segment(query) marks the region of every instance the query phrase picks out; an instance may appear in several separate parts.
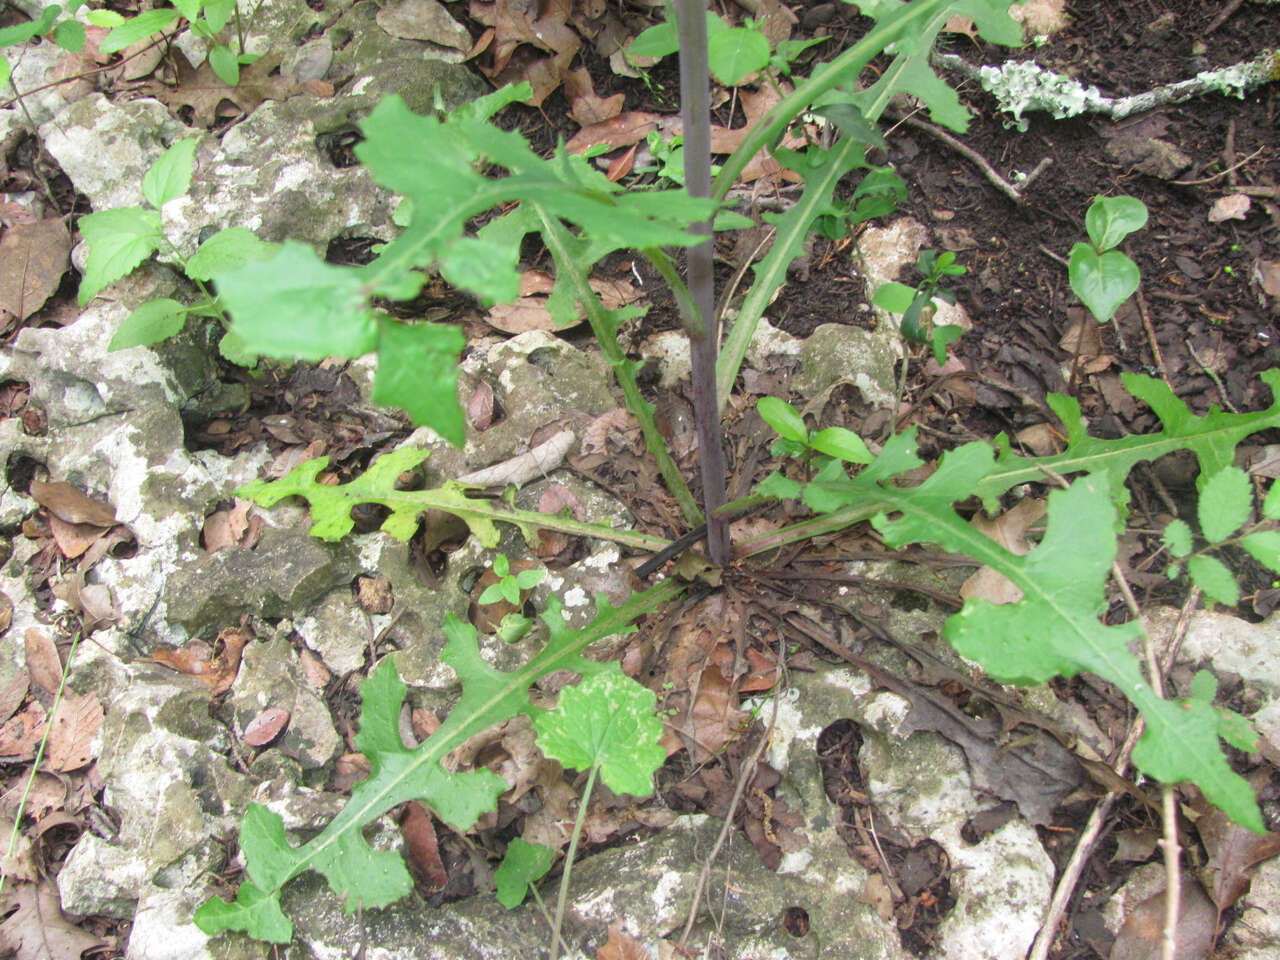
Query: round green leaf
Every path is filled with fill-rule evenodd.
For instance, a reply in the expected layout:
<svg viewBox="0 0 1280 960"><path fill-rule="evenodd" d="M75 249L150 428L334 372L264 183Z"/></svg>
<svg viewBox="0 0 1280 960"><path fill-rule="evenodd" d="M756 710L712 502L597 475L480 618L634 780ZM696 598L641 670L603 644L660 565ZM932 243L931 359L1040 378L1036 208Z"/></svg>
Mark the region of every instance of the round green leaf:
<svg viewBox="0 0 1280 960"><path fill-rule="evenodd" d="M896 281L890 281L880 286L873 296L873 303L885 311L896 314L904 314L911 306L915 299L917 291L913 288Z"/></svg>
<svg viewBox="0 0 1280 960"><path fill-rule="evenodd" d="M1235 606L1239 601L1239 591L1235 579L1227 567L1215 557L1197 556L1187 560L1188 573L1208 598L1230 606Z"/></svg>
<svg viewBox="0 0 1280 960"><path fill-rule="evenodd" d="M500 578L504 578L509 575L510 571L509 559L504 554L498 553L493 562L492 567L494 574Z"/></svg>
<svg viewBox="0 0 1280 960"><path fill-rule="evenodd" d="M509 910L516 908L524 901L528 886L539 879L548 872L553 862L554 852L546 846L530 843L517 836L509 844L502 863L493 876L499 902Z"/></svg>
<svg viewBox="0 0 1280 960"><path fill-rule="evenodd" d="M1119 306L1137 290L1140 280L1139 268L1127 256L1113 249L1100 255L1085 243L1077 243L1072 249L1069 260L1069 278L1071 288L1100 323L1111 320Z"/></svg>
<svg viewBox="0 0 1280 960"><path fill-rule="evenodd" d="M205 241L187 262L185 273L192 279L206 282L213 279L214 274L232 270L253 262L273 258L279 251L279 246L261 241L249 228L233 227L218 232Z"/></svg>
<svg viewBox="0 0 1280 960"><path fill-rule="evenodd" d="M789 404L777 397L765 396L757 402L757 410L762 419L784 439L807 446L809 437L801 415Z"/></svg>
<svg viewBox="0 0 1280 960"><path fill-rule="evenodd" d="M870 464L874 458L864 442L858 435L842 427L832 427L815 432L810 439L810 445L814 450L850 463Z"/></svg>
<svg viewBox="0 0 1280 960"><path fill-rule="evenodd" d="M1087 211L1085 219L1086 229L1096 251L1106 251L1116 247L1128 234L1144 227L1148 219L1148 210L1142 202L1131 196L1097 197Z"/></svg>
<svg viewBox="0 0 1280 960"><path fill-rule="evenodd" d="M763 69L769 63L770 49L767 40L759 30L737 27L716 32L708 38L708 61L710 69L716 79L727 86L735 86L748 76Z"/></svg>
<svg viewBox="0 0 1280 960"><path fill-rule="evenodd" d="M1191 552L1192 546L1192 530L1186 522L1176 518L1166 526L1162 537L1164 544L1174 558L1183 558Z"/></svg>
<svg viewBox="0 0 1280 960"><path fill-rule="evenodd" d="M523 570L516 574L515 579L516 583L520 590L529 590L541 583L545 577L546 571L542 569L529 569Z"/></svg>
<svg viewBox="0 0 1280 960"><path fill-rule="evenodd" d="M487 605L499 602L503 599L503 592L501 583L492 584L483 591L477 601L480 605Z"/></svg>
<svg viewBox="0 0 1280 960"><path fill-rule="evenodd" d="M575 686L563 688L555 710L536 715L533 720L539 746L546 755L573 769L583 770L598 766L602 780L615 792L648 797L653 790L652 775L666 760L666 752L658 742L663 726L655 715L656 695L624 674L615 662Z"/></svg>
<svg viewBox="0 0 1280 960"><path fill-rule="evenodd" d="M677 25L673 22L665 22L649 28L640 33L625 50L628 56L659 59L677 51L678 47Z"/></svg>
<svg viewBox="0 0 1280 960"><path fill-rule="evenodd" d="M1269 530L1249 534L1242 539L1241 543L1245 550L1259 562L1272 571L1280 573L1280 532Z"/></svg>
<svg viewBox="0 0 1280 960"><path fill-rule="evenodd" d="M164 298L144 302L124 320L108 344L109 352L137 346L158 343L178 333L184 326L187 316L187 308L175 300Z"/></svg>
<svg viewBox="0 0 1280 960"><path fill-rule="evenodd" d="M1249 519L1252 508L1252 489L1247 475L1240 468L1232 466L1220 470L1208 479L1200 493L1198 515L1202 533L1212 543L1217 543L1232 535Z"/></svg>
<svg viewBox="0 0 1280 960"><path fill-rule="evenodd" d="M86 37L86 32L83 24L75 20L63 20L56 25L53 31L53 39L56 45L65 50L75 53L80 52L83 48Z"/></svg>
<svg viewBox="0 0 1280 960"><path fill-rule="evenodd" d="M256 366L260 355L249 350L241 337L233 330L228 329L218 343L219 352L223 358L238 366L249 368Z"/></svg>

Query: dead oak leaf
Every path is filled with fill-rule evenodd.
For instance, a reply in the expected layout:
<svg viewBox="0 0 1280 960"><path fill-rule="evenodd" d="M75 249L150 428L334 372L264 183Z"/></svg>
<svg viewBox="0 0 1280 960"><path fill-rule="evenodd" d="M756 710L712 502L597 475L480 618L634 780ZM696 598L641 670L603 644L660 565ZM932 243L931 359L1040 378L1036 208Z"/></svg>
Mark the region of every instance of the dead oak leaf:
<svg viewBox="0 0 1280 960"><path fill-rule="evenodd" d="M61 912L59 899L54 889L47 884L24 884L4 893L5 908L14 912L0 924L0 950L16 960L78 960L84 952L103 946L106 942L69 922Z"/></svg>
<svg viewBox="0 0 1280 960"><path fill-rule="evenodd" d="M266 100L284 100L301 92L324 96L325 90L309 80L304 84L282 74L272 75L284 57L282 53L274 51L242 69L238 83L234 86L228 85L216 75L207 60L195 69L180 55L175 57L178 67L177 84L172 86L155 81L142 85L144 89L175 111L184 106L190 107L193 113L193 126L206 129L215 123L224 104L230 104L233 112L247 114Z"/></svg>
<svg viewBox="0 0 1280 960"><path fill-rule="evenodd" d="M648 954L643 944L628 933L623 928L622 921L618 920L609 925L606 943L598 949L596 960L647 960Z"/></svg>

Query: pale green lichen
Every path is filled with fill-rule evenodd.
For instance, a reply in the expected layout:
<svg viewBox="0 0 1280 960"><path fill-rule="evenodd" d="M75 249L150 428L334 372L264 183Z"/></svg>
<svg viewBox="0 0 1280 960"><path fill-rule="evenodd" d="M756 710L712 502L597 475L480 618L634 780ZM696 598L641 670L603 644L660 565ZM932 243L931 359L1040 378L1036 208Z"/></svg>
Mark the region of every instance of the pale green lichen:
<svg viewBox="0 0 1280 960"><path fill-rule="evenodd" d="M998 67L984 65L979 72L983 88L997 98L1000 108L1012 114L1019 130L1026 131L1029 122L1021 115L1028 110L1044 110L1059 119L1075 116L1104 103L1105 99L1095 86L1086 87L1066 76L1046 69L1031 61L1010 61Z"/></svg>

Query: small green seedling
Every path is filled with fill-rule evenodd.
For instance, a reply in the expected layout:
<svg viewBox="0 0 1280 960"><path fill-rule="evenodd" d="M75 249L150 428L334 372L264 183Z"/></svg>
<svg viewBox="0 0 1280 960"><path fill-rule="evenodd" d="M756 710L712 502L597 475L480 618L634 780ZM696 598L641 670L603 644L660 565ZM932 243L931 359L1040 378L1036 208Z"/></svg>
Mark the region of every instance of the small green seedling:
<svg viewBox="0 0 1280 960"><path fill-rule="evenodd" d="M500 578L499 582L491 585L483 591L478 601L481 604L490 604L499 602L504 600L513 605L518 606L522 603L522 592L531 589L542 581L546 574L546 570L536 569L521 570L515 573L511 572L509 560L504 554L499 553L495 558L493 564L493 571Z"/></svg>
<svg viewBox="0 0 1280 960"><path fill-rule="evenodd" d="M126 276L161 248L199 289L202 297L187 305L168 297L145 301L122 322L107 347L111 351L161 342L181 332L190 316L216 318L226 328L229 321L219 300L206 285L214 273L271 257L278 248L259 240L250 230L242 227L227 228L207 239L189 259L182 256L163 234L160 207L187 193L194 173L195 137L173 143L149 168L142 181L143 194L150 207L124 207L90 214L80 219L79 228L90 248L78 296L82 306L108 285ZM245 349L237 333L228 330L218 344L224 358L243 367L256 364L257 356Z"/></svg>
<svg viewBox="0 0 1280 960"><path fill-rule="evenodd" d="M920 252L917 262L917 269L924 279L914 287L895 281L888 282L877 288L872 301L882 309L901 316L900 331L903 337L911 342L929 345L939 366L946 362L946 348L963 334L963 329L955 325L934 326L932 321L935 308L932 303L935 298L954 305L957 299L954 291L940 285L943 277L964 275L967 271L964 266L955 263L955 254L951 251L938 252L930 249Z"/></svg>
<svg viewBox="0 0 1280 960"><path fill-rule="evenodd" d="M771 448L772 455L796 458L811 462L816 454L829 458L834 458L848 463L869 464L874 458L864 442L857 434L843 427L831 427L813 431L808 431L801 414L785 401L775 397L766 396L757 401L757 410L763 420L780 435Z"/></svg>
<svg viewBox="0 0 1280 960"><path fill-rule="evenodd" d="M1207 552L1236 544L1270 570L1280 572L1280 532L1266 522L1248 525L1253 507L1252 487L1247 474L1238 467L1228 466L1209 477L1201 489L1197 509L1200 528L1207 545L1193 553L1193 532L1189 524L1180 519L1173 520L1165 528L1162 541L1173 557L1185 563L1186 572L1207 597L1229 606L1237 605L1240 595L1235 578L1225 563ZM1280 520L1280 484L1273 484L1263 504L1262 511L1267 521ZM1169 565L1167 572L1171 579L1181 575L1183 563Z"/></svg>
<svg viewBox="0 0 1280 960"><path fill-rule="evenodd" d="M493 564L493 572L500 578L498 582L490 585L482 592L477 602L484 605L505 601L518 609L504 616L498 626L497 635L508 643L516 642L527 634L533 623L532 618L526 617L519 611L527 592L544 579L547 571L539 569L528 569L512 573L508 558L503 554L497 554Z"/></svg>
<svg viewBox="0 0 1280 960"><path fill-rule="evenodd" d="M1130 196L1096 197L1086 213L1085 221L1090 243L1077 242L1070 252L1068 268L1070 287L1099 322L1110 321L1119 307L1139 288L1140 274L1137 264L1116 248L1127 235L1145 226L1149 213L1142 202Z"/></svg>

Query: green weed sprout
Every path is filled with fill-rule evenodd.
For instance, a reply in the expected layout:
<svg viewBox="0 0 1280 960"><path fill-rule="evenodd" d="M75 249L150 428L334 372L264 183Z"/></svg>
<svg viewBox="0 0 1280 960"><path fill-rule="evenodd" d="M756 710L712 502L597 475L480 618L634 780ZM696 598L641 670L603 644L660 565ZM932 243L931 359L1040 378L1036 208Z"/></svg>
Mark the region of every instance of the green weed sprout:
<svg viewBox="0 0 1280 960"><path fill-rule="evenodd" d="M1104 323L1111 320L1117 310L1139 287L1141 273L1132 260L1117 248L1127 235L1145 226L1148 219L1147 209L1141 201L1129 196L1097 197L1087 210L1085 220L1089 243L1077 242L1070 251L1068 273L1071 288L1098 321Z"/></svg>
<svg viewBox="0 0 1280 960"><path fill-rule="evenodd" d="M492 604L504 601L516 608L513 612L506 614L498 626L497 635L507 642L514 642L526 635L533 623L532 618L526 617L519 611L526 593L542 581L547 571L540 569L527 569L512 573L508 558L500 553L494 558L493 571L500 581L486 587L476 602L482 605Z"/></svg>
<svg viewBox="0 0 1280 960"><path fill-rule="evenodd" d="M260 240L247 228L235 227L222 230L205 241L190 258L184 258L163 234L160 207L188 192L194 171L195 137L173 143L149 168L141 184L144 196L151 209L140 207L116 208L87 215L79 220L79 229L90 247L78 298L82 306L110 284L134 271L141 263L162 249L197 287L202 296L192 304L184 304L170 298L158 298L143 303L122 322L108 345L109 351L154 344L178 334L191 316L215 318L226 328L230 322L219 299L206 285L216 273L272 256L278 248ZM236 332L228 329L219 341L219 350L227 360L246 367L256 363L257 356L246 349Z"/></svg>
<svg viewBox="0 0 1280 960"><path fill-rule="evenodd" d="M932 319L934 313L933 300L937 298L953 305L957 299L954 291L940 285L944 277L964 275L968 270L955 262L955 252L926 249L919 254L916 268L923 278L914 288L893 280L880 286L873 296L873 302L882 309L901 316L899 331L906 341L929 345L939 366L945 364L947 347L962 335L963 329L955 325L933 326Z"/></svg>
<svg viewBox="0 0 1280 960"><path fill-rule="evenodd" d="M1199 526L1206 545L1193 552L1193 532L1189 524L1178 518L1166 525L1163 535L1164 546L1177 561L1167 568L1168 577L1175 578L1185 569L1195 584L1212 600L1231 606L1239 603L1239 591L1234 575L1218 557L1208 554L1227 546L1238 545L1269 570L1280 573L1280 532L1271 521L1280 520L1280 484L1273 483L1262 507L1264 522L1249 524L1253 509L1253 493L1248 475L1238 467L1228 466L1209 477L1200 490L1197 507Z"/></svg>

